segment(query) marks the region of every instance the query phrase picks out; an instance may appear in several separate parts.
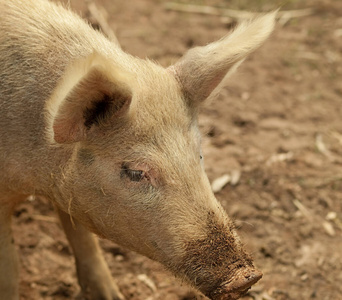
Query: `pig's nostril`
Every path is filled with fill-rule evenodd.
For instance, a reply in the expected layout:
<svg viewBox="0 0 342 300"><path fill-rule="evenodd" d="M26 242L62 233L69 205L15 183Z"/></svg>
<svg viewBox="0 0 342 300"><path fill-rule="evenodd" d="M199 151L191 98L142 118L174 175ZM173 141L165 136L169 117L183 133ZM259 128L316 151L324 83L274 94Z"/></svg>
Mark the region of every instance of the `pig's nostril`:
<svg viewBox="0 0 342 300"><path fill-rule="evenodd" d="M226 288L229 291L235 292L240 291L246 291L254 284L261 279L262 275L263 274L259 271L254 269L254 270L247 269L242 272L236 279L236 280L227 285Z"/></svg>
<svg viewBox="0 0 342 300"><path fill-rule="evenodd" d="M244 295L248 291L250 287L262 278L262 274L260 271L253 269L246 269L236 275L235 279L228 283L224 284L220 290L219 294L211 298L218 300L232 300L237 299Z"/></svg>
<svg viewBox="0 0 342 300"><path fill-rule="evenodd" d="M244 274L244 279L241 280L242 282L241 290L243 288L248 288L250 287L262 278L262 274L261 272L257 270L254 270L247 274Z"/></svg>

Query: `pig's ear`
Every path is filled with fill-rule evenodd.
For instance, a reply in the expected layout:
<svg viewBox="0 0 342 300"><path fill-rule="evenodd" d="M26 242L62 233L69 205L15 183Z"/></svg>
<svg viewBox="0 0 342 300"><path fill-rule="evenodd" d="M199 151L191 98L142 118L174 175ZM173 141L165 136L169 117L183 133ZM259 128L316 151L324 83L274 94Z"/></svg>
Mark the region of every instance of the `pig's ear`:
<svg viewBox="0 0 342 300"><path fill-rule="evenodd" d="M195 104L201 102L210 96L217 86L222 82L225 77L233 72L246 56L260 46L263 41L268 37L273 30L277 11L261 16L251 21L242 23L229 35L217 41L202 47L198 47L191 49L174 65L168 68L174 74L179 81L183 90L185 96L190 103Z"/></svg>
<svg viewBox="0 0 342 300"><path fill-rule="evenodd" d="M110 61L95 53L86 58L76 62L67 69L61 81L53 93L51 98L47 101L46 108L48 123L47 133L49 141L61 144L77 142L86 139L87 135L103 125L110 119L122 116L127 110L130 105L132 96L132 92L126 83L130 81L128 74L111 65Z"/></svg>

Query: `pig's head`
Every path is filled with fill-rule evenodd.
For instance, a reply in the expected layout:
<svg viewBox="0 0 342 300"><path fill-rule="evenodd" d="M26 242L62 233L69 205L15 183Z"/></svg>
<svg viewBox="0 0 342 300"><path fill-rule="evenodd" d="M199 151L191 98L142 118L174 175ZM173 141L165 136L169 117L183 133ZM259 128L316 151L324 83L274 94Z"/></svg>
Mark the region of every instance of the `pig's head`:
<svg viewBox="0 0 342 300"><path fill-rule="evenodd" d="M64 153L68 157L63 164L60 180L55 183L61 197L58 205L99 235L159 261L181 278L189 282L212 299L237 299L261 278L261 273L254 268L251 258L243 249L232 223L214 196L203 167L197 120L198 106L208 98L228 74L237 67L244 58L264 41L273 29L275 14L270 14L239 26L231 35L209 45L190 50L177 64L165 69L151 62L131 57L123 53L117 53L114 60L109 59L113 54L94 54L70 66L46 107L48 114L48 137L53 144L52 148Z"/></svg>

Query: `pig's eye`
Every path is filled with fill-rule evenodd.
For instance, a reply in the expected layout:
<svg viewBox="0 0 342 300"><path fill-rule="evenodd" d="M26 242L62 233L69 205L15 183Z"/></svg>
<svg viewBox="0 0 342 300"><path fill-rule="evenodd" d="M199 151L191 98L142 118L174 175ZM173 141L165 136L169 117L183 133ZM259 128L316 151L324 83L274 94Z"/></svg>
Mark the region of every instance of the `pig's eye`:
<svg viewBox="0 0 342 300"><path fill-rule="evenodd" d="M140 170L133 170L126 167L128 166L124 166L122 167L121 176L125 176L129 178L132 181L136 182L140 182L145 176L145 172Z"/></svg>

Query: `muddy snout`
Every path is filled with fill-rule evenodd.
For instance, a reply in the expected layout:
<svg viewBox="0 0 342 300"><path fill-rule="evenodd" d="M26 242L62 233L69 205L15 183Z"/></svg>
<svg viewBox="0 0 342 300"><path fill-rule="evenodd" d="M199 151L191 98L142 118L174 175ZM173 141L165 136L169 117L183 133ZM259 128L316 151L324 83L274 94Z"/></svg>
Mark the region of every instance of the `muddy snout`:
<svg viewBox="0 0 342 300"><path fill-rule="evenodd" d="M224 282L216 292L214 292L211 298L213 300L234 300L238 299L247 293L247 292L251 287L253 285L262 278L262 274L259 270L247 268L239 271L239 273L234 276L230 281Z"/></svg>

